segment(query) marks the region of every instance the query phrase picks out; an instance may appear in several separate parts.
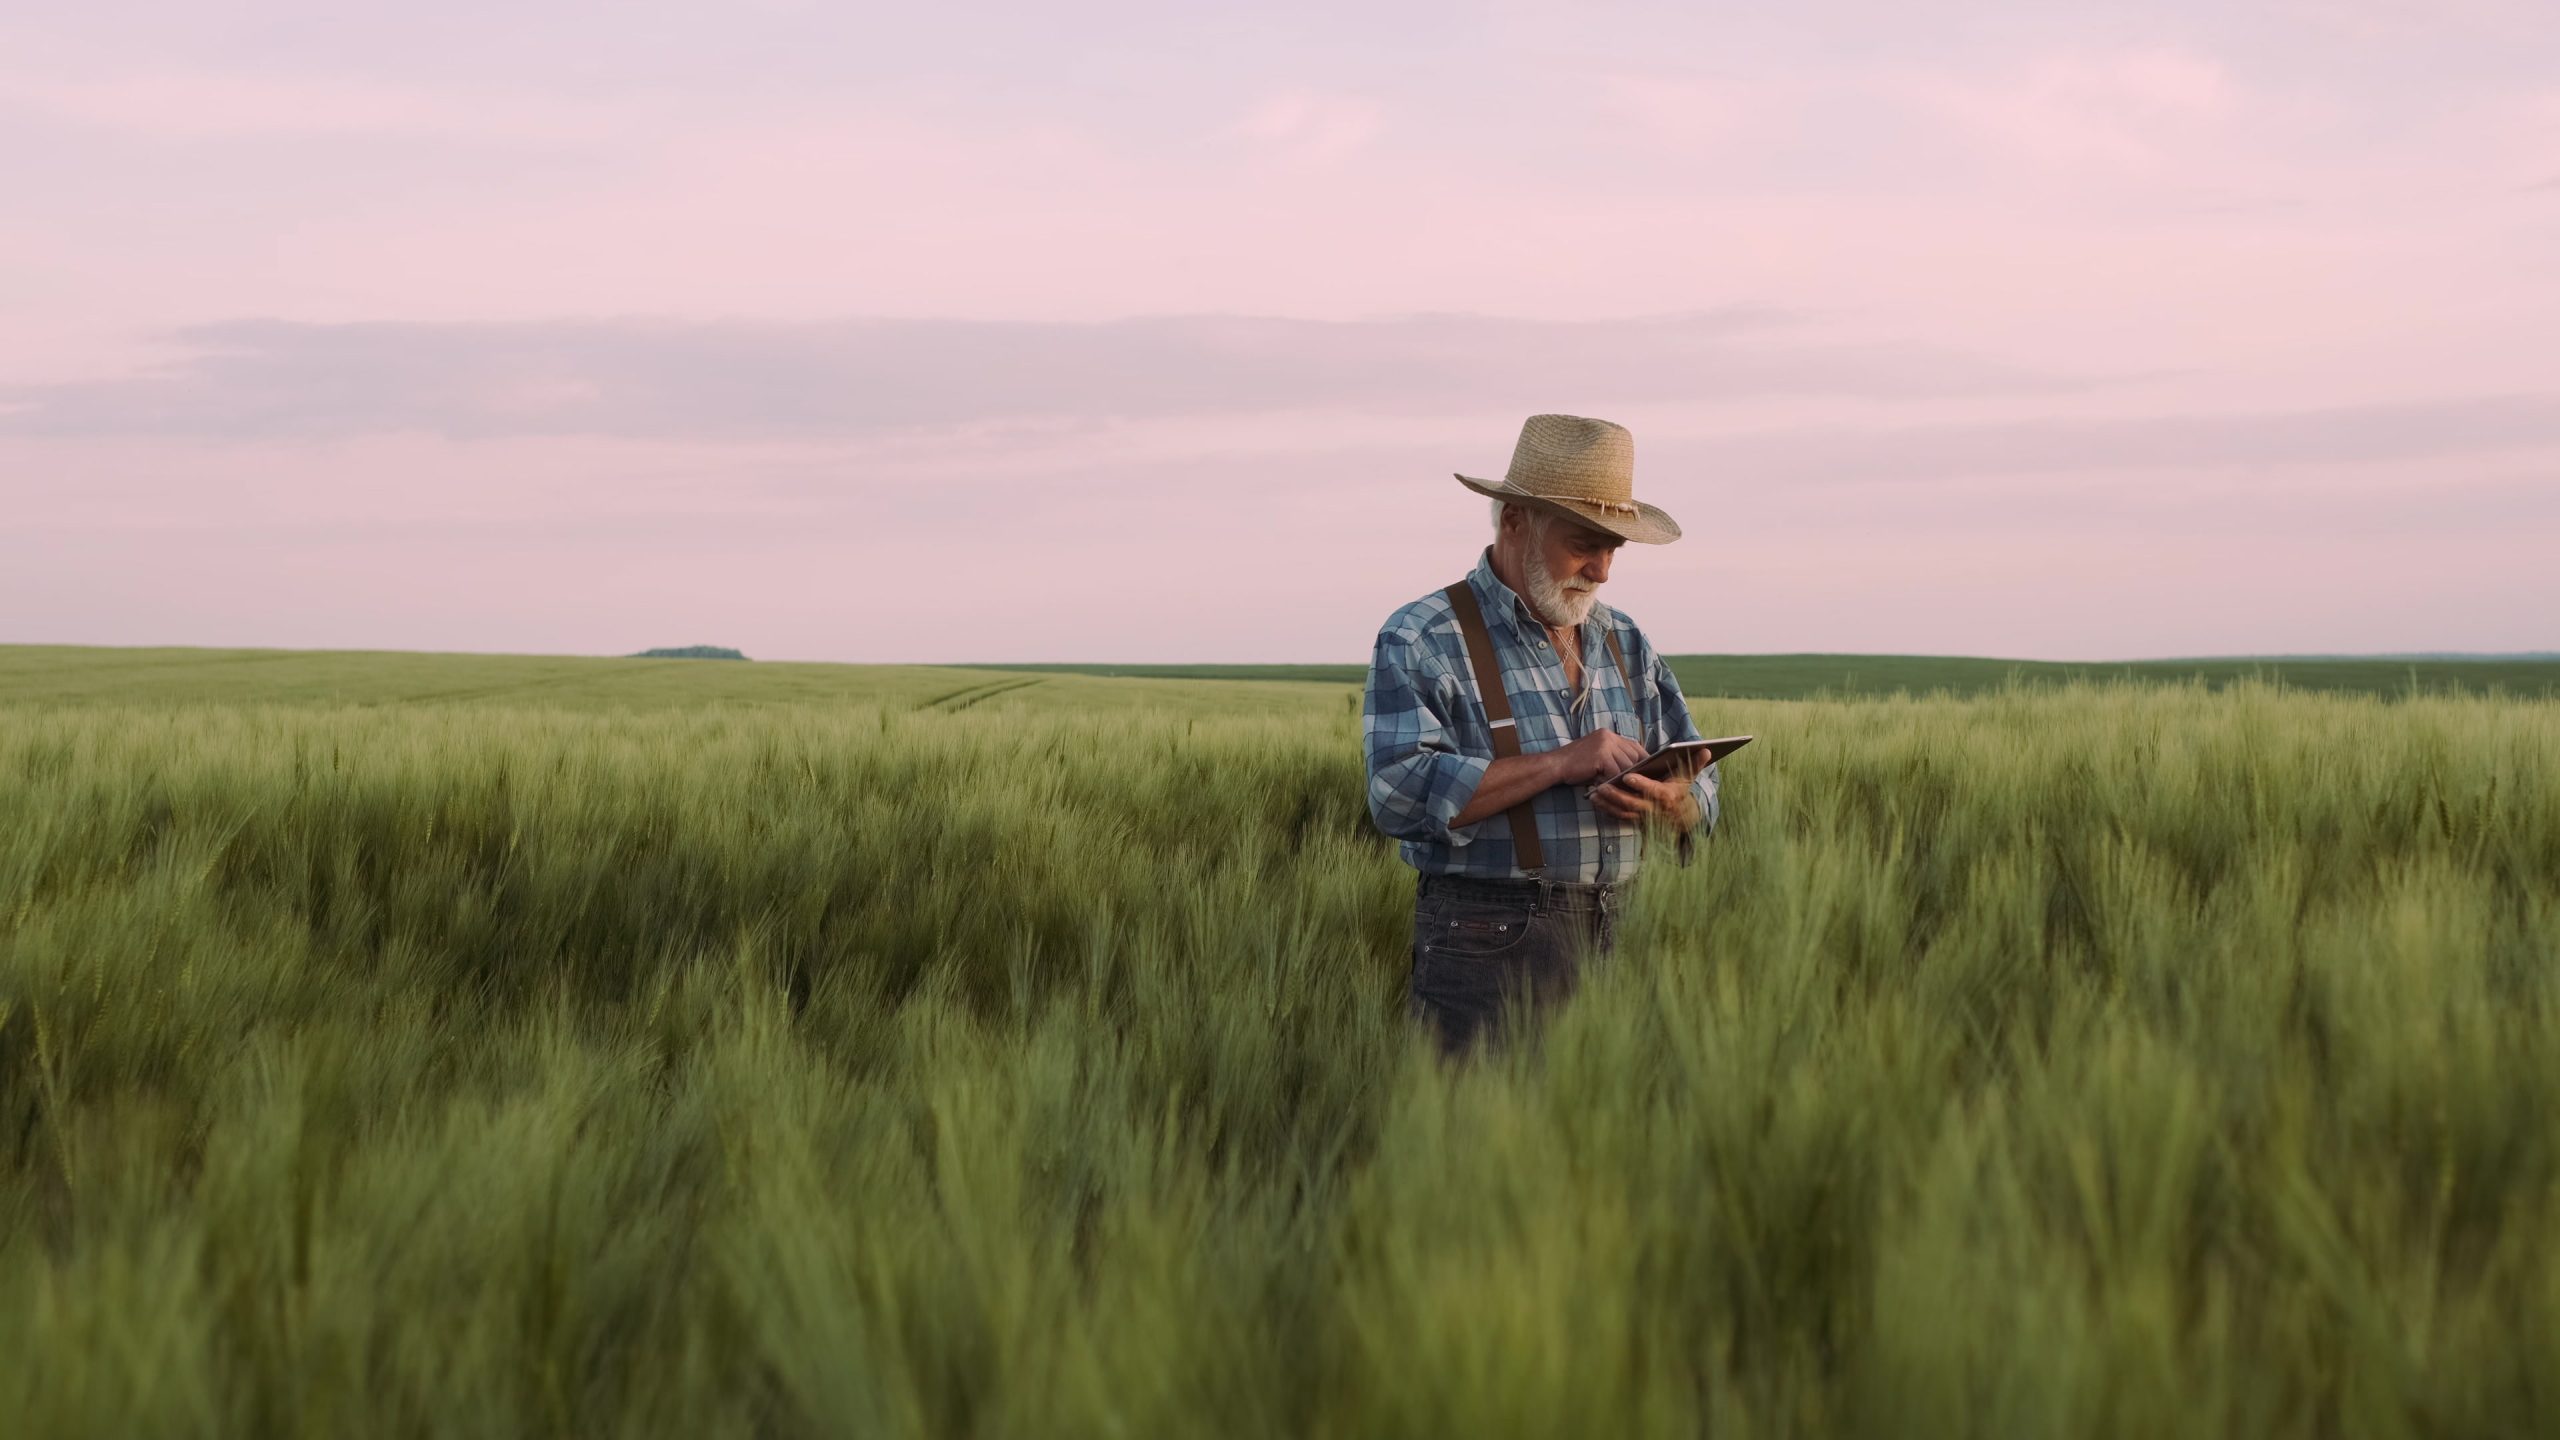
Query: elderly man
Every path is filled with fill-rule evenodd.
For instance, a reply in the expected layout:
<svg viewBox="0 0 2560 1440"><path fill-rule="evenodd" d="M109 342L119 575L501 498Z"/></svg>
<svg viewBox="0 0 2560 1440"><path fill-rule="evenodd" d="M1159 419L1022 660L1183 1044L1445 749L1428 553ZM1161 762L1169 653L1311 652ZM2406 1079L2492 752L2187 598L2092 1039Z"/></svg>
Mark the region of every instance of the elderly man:
<svg viewBox="0 0 2560 1440"><path fill-rule="evenodd" d="M1494 500L1495 538L1466 580L1396 609L1377 634L1363 712L1372 817L1418 873L1409 1007L1453 1054L1487 1033L1509 1004L1543 1008L1571 995L1584 958L1610 950L1623 891L1638 871L1649 832L1675 834L1684 864L1693 833L1717 818L1717 775L1712 764L1683 781L1632 776L1595 788L1668 742L1700 738L1674 676L1634 621L1596 599L1622 542L1669 543L1681 533L1668 514L1632 498L1633 444L1627 430L1605 420L1543 414L1527 419L1503 483L1456 477Z"/></svg>

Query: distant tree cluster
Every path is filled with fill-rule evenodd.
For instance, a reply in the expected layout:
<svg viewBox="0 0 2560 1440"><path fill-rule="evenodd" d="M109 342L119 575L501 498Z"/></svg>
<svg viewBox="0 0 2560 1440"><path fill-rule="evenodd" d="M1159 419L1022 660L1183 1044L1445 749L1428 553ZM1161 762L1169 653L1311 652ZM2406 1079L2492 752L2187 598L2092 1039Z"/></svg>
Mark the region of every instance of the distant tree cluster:
<svg viewBox="0 0 2560 1440"><path fill-rule="evenodd" d="M739 660L750 659L735 648L702 645L646 649L631 658L681 658Z"/></svg>

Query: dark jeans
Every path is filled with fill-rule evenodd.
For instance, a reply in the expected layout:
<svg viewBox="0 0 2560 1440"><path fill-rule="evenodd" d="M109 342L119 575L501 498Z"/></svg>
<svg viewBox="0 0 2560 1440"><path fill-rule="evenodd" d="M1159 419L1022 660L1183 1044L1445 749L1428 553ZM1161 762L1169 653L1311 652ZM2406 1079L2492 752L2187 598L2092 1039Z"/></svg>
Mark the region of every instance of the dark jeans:
<svg viewBox="0 0 2560 1440"><path fill-rule="evenodd" d="M1505 1018L1538 1015L1569 998L1578 986L1585 964L1612 951L1625 887L1423 876L1417 890L1408 1013L1431 1027L1445 1054L1459 1054L1477 1042L1500 1043Z"/></svg>

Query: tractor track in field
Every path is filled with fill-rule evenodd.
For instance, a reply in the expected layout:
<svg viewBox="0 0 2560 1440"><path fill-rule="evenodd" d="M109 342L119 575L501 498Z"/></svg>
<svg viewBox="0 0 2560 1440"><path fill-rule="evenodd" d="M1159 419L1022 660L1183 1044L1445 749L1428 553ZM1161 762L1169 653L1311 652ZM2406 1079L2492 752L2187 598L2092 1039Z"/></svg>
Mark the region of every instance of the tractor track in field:
<svg viewBox="0 0 2560 1440"><path fill-rule="evenodd" d="M377 706L388 706L455 701L511 698L519 694L599 679L597 675L582 669L525 680L405 695L367 703ZM646 667L636 667L620 673L624 675L662 669L686 662L675 660L665 660Z"/></svg>
<svg viewBox="0 0 2560 1440"><path fill-rule="evenodd" d="M932 710L944 713L956 713L993 698L1041 683L1044 678L1036 676L969 686L940 695L919 704L918 711Z"/></svg>

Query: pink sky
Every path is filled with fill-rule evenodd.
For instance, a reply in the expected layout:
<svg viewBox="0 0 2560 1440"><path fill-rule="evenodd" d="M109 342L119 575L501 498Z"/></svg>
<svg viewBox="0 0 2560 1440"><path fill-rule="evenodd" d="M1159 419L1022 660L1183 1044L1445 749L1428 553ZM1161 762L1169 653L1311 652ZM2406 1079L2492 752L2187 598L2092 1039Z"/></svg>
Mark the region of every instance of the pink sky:
<svg viewBox="0 0 2560 1440"><path fill-rule="evenodd" d="M903 7L458 3L377 15L317 1L18 7L0 42L0 641L608 652L705 641L772 658L859 660L1359 660L1386 610L1463 572L1487 522L1449 473L1500 474L1522 415L1552 409L1617 418L1637 434L1639 492L1682 520L1688 539L1624 555L1608 593L1671 651L1911 651L2040 657L2560 648L2560 32L2547 0L2062 0L2044 7L1891 3Z"/></svg>

